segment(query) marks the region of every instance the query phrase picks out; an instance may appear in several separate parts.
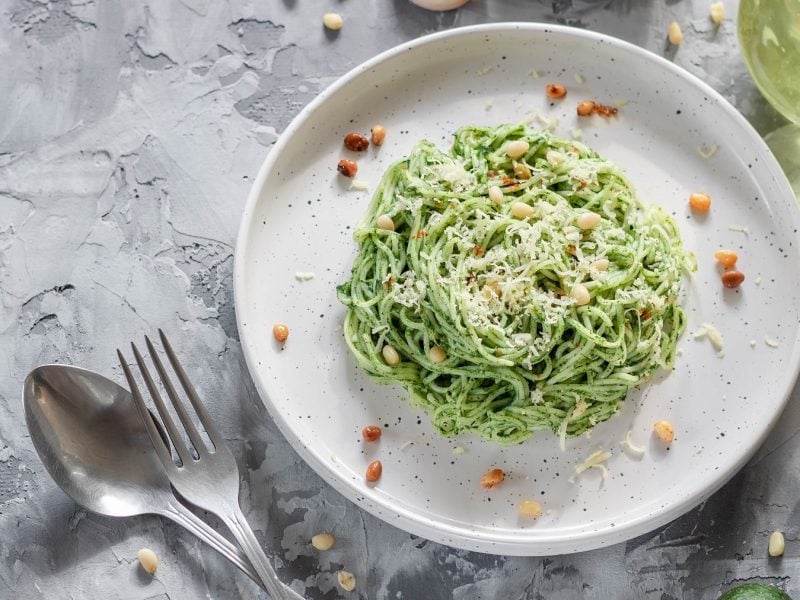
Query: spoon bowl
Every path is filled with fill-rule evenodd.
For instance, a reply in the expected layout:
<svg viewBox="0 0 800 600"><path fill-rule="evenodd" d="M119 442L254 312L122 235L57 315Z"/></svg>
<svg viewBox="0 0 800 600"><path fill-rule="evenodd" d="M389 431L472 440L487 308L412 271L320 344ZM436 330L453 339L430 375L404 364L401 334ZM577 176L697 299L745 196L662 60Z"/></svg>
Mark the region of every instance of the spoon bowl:
<svg viewBox="0 0 800 600"><path fill-rule="evenodd" d="M107 516L122 517L158 512L164 491L171 493L169 481L153 449L151 441L128 391L105 377L87 370L65 365L46 365L34 369L26 379L23 393L27 423L34 446L52 478L75 502L94 512Z"/></svg>

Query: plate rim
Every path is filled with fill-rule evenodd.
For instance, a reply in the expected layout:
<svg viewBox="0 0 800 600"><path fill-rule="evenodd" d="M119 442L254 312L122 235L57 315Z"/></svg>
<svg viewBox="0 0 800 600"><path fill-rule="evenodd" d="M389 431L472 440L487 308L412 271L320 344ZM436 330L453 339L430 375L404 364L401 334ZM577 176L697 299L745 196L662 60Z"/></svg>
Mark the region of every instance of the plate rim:
<svg viewBox="0 0 800 600"><path fill-rule="evenodd" d="M291 446L314 471L349 501L385 522L411 533L451 546L473 551L520 556L538 556L586 551L622 542L651 531L681 516L707 499L738 473L764 442L784 411L800 372L800 332L793 341L792 353L788 357L784 378L777 386L780 404L761 434L727 469L722 470L710 484L672 504L614 527L588 530L557 540L522 538L502 538L422 516L394 503L390 497L376 495L369 498L350 478L342 476L296 436L283 416L271 401L262 384L256 357L248 341L251 335L243 323L245 253L257 204L265 182L282 152L308 117L329 98L363 73L401 53L449 38L475 34L526 31L535 35L550 33L606 43L634 56L646 63L650 61L671 72L708 95L750 138L752 152L762 160L761 170L775 178L775 186L782 188L781 203L790 197L795 231L800 231L800 213L796 210L793 193L786 177L764 140L740 112L717 91L694 74L647 49L610 35L567 26L536 22L517 22L511 21L457 27L401 42L354 67L322 91L294 117L267 154L251 186L241 218L234 251L233 288L237 328L247 368L261 400L269 414ZM381 511L387 511L397 518L389 519ZM800 232L794 236L800 247ZM546 552L540 547L549 546Z"/></svg>

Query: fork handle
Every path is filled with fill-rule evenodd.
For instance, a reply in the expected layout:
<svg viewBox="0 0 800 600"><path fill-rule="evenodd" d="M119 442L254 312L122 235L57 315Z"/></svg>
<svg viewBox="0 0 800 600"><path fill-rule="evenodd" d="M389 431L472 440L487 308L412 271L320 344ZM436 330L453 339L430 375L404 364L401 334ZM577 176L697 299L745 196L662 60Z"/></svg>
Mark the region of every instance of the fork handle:
<svg viewBox="0 0 800 600"><path fill-rule="evenodd" d="M273 600L289 600L288 596L274 569L238 505L233 506L228 514L219 515L228 527L250 561Z"/></svg>
<svg viewBox="0 0 800 600"><path fill-rule="evenodd" d="M167 509L160 513L186 529L230 561L258 584L261 585L261 579L240 549L226 539L209 525L198 517L176 499L170 502Z"/></svg>

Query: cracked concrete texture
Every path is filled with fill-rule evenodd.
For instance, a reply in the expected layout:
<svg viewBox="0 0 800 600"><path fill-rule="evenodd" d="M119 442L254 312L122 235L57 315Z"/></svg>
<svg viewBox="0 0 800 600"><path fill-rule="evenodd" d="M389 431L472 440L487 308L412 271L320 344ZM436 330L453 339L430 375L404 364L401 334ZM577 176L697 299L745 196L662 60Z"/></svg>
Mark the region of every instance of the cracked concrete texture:
<svg viewBox="0 0 800 600"><path fill-rule="evenodd" d="M59 361L88 367L121 380L113 349L158 327L165 328L196 375L200 390L244 470L243 507L276 559L281 578L309 599L345 597L335 584L335 571L343 566L357 574L358 588L347 598L396 599L514 600L591 598L706 599L739 581L769 581L800 594L798 503L800 492L800 413L792 404L776 432L744 471L706 503L661 530L606 549L566 557L512 558L469 553L432 543L386 525L347 502L304 465L267 418L242 360L233 312L231 278L234 238L250 182L272 144L296 113L335 78L380 51L421 34L467 24L506 20L557 22L616 35L671 58L718 89L765 134L781 122L755 90L736 51L734 22L730 19L717 31L707 22L707 0L636 2L632 0L474 0L453 13L429 13L400 0L339 0L334 7L346 17L345 29L333 36L318 26L323 7L308 0L185 0L170 2L139 0L0 0L0 84L5 93L0 98L0 556L0 598L191 598L266 597L245 577L180 528L152 516L117 521L83 512L55 487L36 457L26 432L19 394L25 374L36 364ZM146 544L163 560L156 579L141 576L135 565L135 551ZM319 530L331 528L340 542L324 558L310 551L306 541ZM767 537L776 528L787 532L787 555L781 560L766 559ZM676 53L664 46L665 27L673 18L681 22L687 39ZM736 13L736 2L725 2L729 17Z"/></svg>

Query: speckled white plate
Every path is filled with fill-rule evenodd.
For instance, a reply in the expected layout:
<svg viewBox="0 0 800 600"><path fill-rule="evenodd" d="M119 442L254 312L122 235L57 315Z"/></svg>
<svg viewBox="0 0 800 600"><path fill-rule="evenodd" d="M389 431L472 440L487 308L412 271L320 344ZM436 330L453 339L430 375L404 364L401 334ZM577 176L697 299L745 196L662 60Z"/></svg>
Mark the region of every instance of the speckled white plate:
<svg viewBox="0 0 800 600"><path fill-rule="evenodd" d="M532 555L577 552L625 540L668 522L702 501L732 476L758 447L776 421L796 377L799 363L800 264L797 208L781 169L757 134L732 107L707 85L666 61L633 45L587 31L534 24L498 24L453 30L419 39L384 53L347 74L304 109L278 141L258 174L244 213L235 258L236 309L242 344L250 371L272 417L303 458L342 494L377 516L410 532L453 546L493 553ZM625 168L643 200L663 205L676 216L686 245L696 253L700 268L687 287L688 328L674 372L630 396L619 414L586 437L570 440L563 454L554 435L546 432L519 446L502 448L470 435L448 440L437 436L425 415L409 406L402 388L375 385L354 366L342 337L343 309L336 300L335 287L347 278L356 249L351 230L369 203L370 194L351 190L336 170L344 135L353 130L366 132L378 121L389 129L385 144L360 156L358 177L375 187L384 169L424 137L449 148L453 131L463 124L519 122L534 113L557 119L556 132L566 137L579 127L587 144ZM738 292L723 290L712 252L722 247L737 249L746 280ZM613 120L576 118L576 102L585 99L627 102ZM576 464L600 447L613 451L607 480L593 469L570 482ZM707 340L694 340L691 334L705 321L714 323L725 338L725 357L719 358ZM706 219L693 218L687 210L687 195L702 189L713 197L713 209ZM651 436L653 421L667 418L676 428L676 441L666 451ZM519 519L516 505L524 498L538 499L547 512L534 523ZM497 466L509 474L503 485L488 492L479 486L480 475ZM369 446L360 441L360 428L374 422L385 427L381 442ZM546 82L565 83L569 97L553 106L544 97ZM375 488L364 484L365 466L377 457L383 464L383 477ZM639 460L629 457L619 445L628 430L647 453ZM270 332L276 321L288 324L292 334L282 349ZM700 145L720 148L709 160L697 154ZM314 272L313 280L298 282L295 272Z"/></svg>

